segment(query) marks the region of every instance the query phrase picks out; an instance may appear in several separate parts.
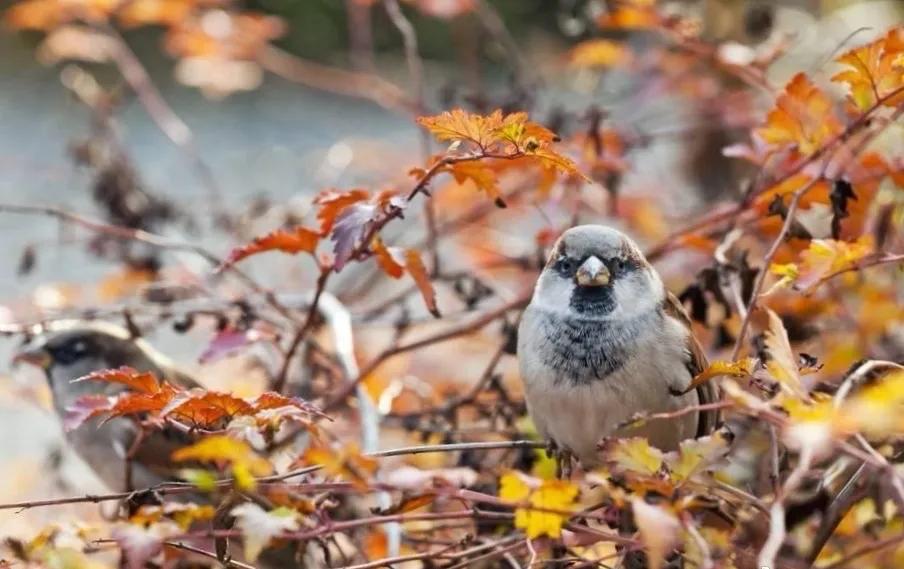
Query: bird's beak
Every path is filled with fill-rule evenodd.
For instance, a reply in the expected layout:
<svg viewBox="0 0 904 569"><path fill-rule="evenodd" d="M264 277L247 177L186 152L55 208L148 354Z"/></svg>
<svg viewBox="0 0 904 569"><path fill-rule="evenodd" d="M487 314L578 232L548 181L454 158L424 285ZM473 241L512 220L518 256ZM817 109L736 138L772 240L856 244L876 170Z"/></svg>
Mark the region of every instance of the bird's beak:
<svg viewBox="0 0 904 569"><path fill-rule="evenodd" d="M46 350L40 347L26 347L14 355L12 362L14 366L23 363L33 365L45 371L49 369L53 362L51 354Z"/></svg>
<svg viewBox="0 0 904 569"><path fill-rule="evenodd" d="M610 271L601 260L594 256L589 256L578 269L575 275L575 279L578 285L589 287L597 287L607 285L610 281Z"/></svg>

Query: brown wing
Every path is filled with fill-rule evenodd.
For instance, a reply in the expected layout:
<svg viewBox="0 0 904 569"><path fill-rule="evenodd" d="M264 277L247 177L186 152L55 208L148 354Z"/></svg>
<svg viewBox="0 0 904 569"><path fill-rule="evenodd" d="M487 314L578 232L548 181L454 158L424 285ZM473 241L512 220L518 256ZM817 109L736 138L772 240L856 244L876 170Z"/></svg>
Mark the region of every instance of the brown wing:
<svg viewBox="0 0 904 569"><path fill-rule="evenodd" d="M674 294L668 292L664 307L665 312L685 324L689 332L687 339L687 358L685 364L692 378L696 377L707 367L708 363L702 348L692 331L690 319L680 302ZM697 437L707 436L718 426L720 415L718 410L706 410L699 413ZM711 379L696 387L699 404L703 405L717 402L720 398L717 387Z"/></svg>

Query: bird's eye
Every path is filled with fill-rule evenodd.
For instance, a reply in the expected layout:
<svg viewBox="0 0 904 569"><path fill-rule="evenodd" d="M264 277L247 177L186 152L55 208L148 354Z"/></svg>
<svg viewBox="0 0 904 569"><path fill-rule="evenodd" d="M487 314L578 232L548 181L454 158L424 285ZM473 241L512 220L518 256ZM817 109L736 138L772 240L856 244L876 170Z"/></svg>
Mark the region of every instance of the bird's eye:
<svg viewBox="0 0 904 569"><path fill-rule="evenodd" d="M627 261L624 260L624 259L618 258L615 261L615 267L616 271L621 272L622 272L627 269L628 265Z"/></svg>
<svg viewBox="0 0 904 569"><path fill-rule="evenodd" d="M562 257L558 260L557 264L560 272L564 273L568 273L572 272L575 268L575 261L568 257Z"/></svg>
<svg viewBox="0 0 904 569"><path fill-rule="evenodd" d="M88 347L86 343L80 339L76 341L67 343L52 350L52 355L55 362L64 365L72 364L81 358L87 353Z"/></svg>

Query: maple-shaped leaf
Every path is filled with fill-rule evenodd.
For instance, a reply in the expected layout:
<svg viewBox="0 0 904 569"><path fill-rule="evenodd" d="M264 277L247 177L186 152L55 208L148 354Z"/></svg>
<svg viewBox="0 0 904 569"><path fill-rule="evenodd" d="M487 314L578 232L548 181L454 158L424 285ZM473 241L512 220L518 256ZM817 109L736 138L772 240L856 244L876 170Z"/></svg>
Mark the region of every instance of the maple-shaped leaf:
<svg viewBox="0 0 904 569"><path fill-rule="evenodd" d="M220 267L219 270L236 263L250 256L269 251L278 251L290 254L305 252L313 254L318 244L320 236L318 232L302 226L289 229L280 229L263 236L254 239L250 244L233 249Z"/></svg>
<svg viewBox="0 0 904 569"><path fill-rule="evenodd" d="M643 498L635 497L631 500L634 519L639 531L640 538L646 550L649 569L660 569L663 565L665 558L677 542L681 525L676 515L665 507L648 503Z"/></svg>
<svg viewBox="0 0 904 569"><path fill-rule="evenodd" d="M344 478L360 489L368 489L370 477L375 473L378 465L375 459L362 454L357 444L352 443L337 451L326 447L311 446L307 449L302 457L303 462L312 465L320 465L327 474Z"/></svg>
<svg viewBox="0 0 904 569"><path fill-rule="evenodd" d="M299 530L299 522L298 513L285 507L277 508L268 512L256 504L248 502L232 508L231 513L236 519L236 527L241 532L243 540L245 557L252 562L256 561L261 552L269 543L272 539L288 531Z"/></svg>
<svg viewBox="0 0 904 569"><path fill-rule="evenodd" d="M355 203L369 199L370 194L367 190L361 189L352 189L352 190L341 192L333 190L322 192L316 196L313 202L316 205L321 206L317 214L317 218L320 222L320 233L324 236L328 235L331 231L338 215L347 207Z"/></svg>
<svg viewBox="0 0 904 569"><path fill-rule="evenodd" d="M786 330L780 317L773 311L767 309L769 326L764 335L766 352L769 356L765 364L766 369L771 377L785 390L795 395L803 397L805 393L801 381L796 358L790 344Z"/></svg>
<svg viewBox="0 0 904 569"><path fill-rule="evenodd" d="M114 369L108 369L96 371L73 380L73 382L89 381L100 381L120 384L125 386L132 390L145 393L154 393L160 390L160 383L153 373L147 372L140 372L128 366L124 366Z"/></svg>
<svg viewBox="0 0 904 569"><path fill-rule="evenodd" d="M513 471L503 474L500 480L499 497L503 500L515 503L527 503L530 507L515 507L515 527L524 530L529 539L534 539L544 535L554 538L560 537L562 528L570 516L566 512L571 511L578 494L578 487L569 481L552 479L542 481L533 488L520 473ZM562 513L543 510L558 510Z"/></svg>
<svg viewBox="0 0 904 569"><path fill-rule="evenodd" d="M798 73L791 80L776 101L776 106L767 116L766 123L754 132L766 143L777 148L789 146L796 148L801 155L810 156L844 129L835 114L832 101L802 73Z"/></svg>
<svg viewBox="0 0 904 569"><path fill-rule="evenodd" d="M166 417L170 416L174 418L202 428L212 429L219 428L226 422L235 416L253 413L253 407L245 400L223 392L211 391L197 388L182 393L173 399L161 412L161 416Z"/></svg>
<svg viewBox="0 0 904 569"><path fill-rule="evenodd" d="M834 60L848 68L832 77L833 81L846 84L849 88L852 102L859 111L863 112L878 104L880 99L885 99L884 105L894 107L904 101L904 36L904 27L897 27L892 29L884 36L873 42L846 52Z"/></svg>
<svg viewBox="0 0 904 569"><path fill-rule="evenodd" d="M192 445L176 450L172 455L172 460L177 462L196 461L203 463L230 464L237 486L242 489L252 489L256 486L254 476L264 476L271 473L272 467L268 461L256 454L247 443L225 435L213 435L204 438Z"/></svg>
<svg viewBox="0 0 904 569"><path fill-rule="evenodd" d="M416 122L424 127L440 141L468 141L484 149L500 139L498 129L502 126L503 118L501 110L497 110L487 116L473 114L461 109L453 109L436 116L428 117L419 117Z"/></svg>
<svg viewBox="0 0 904 569"><path fill-rule="evenodd" d="M807 249L801 253L801 261L799 265L799 275L795 285L805 290L816 285L823 279L834 273L851 267L864 258L873 253L873 241L871 235L864 235L854 242L839 241L828 239L817 239L811 240Z"/></svg>

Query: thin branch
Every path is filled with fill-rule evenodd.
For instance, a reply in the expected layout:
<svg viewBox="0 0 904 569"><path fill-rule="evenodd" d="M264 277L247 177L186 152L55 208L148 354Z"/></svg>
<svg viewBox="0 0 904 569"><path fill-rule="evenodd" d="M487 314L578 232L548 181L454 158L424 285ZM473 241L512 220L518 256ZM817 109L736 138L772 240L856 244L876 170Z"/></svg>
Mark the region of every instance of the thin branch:
<svg viewBox="0 0 904 569"><path fill-rule="evenodd" d="M784 541L786 534L784 500L801 484L811 465L813 457L812 447L806 446L801 449L798 464L789 475L775 499L770 509L770 531L758 557L757 565L761 567L775 567L775 559Z"/></svg>
<svg viewBox="0 0 904 569"><path fill-rule="evenodd" d="M306 60L272 46L269 46L259 54L257 61L264 69L287 80L317 89L350 97L367 99L386 109L399 111L407 115L417 114L419 108L416 102L411 100L399 87L376 75L337 68Z"/></svg>
<svg viewBox="0 0 904 569"><path fill-rule="evenodd" d="M223 259L202 246L192 243L166 237L143 230L110 224L55 206L32 205L0 203L0 212L30 215L43 215L57 218L62 221L78 225L95 232L126 240L140 242L159 249L192 253L204 259L214 268L223 266ZM294 319L294 315L287 308L277 301L272 292L260 285L246 273L233 265L225 265L225 269L238 278L252 291L263 296L269 304L287 318Z"/></svg>
<svg viewBox="0 0 904 569"><path fill-rule="evenodd" d="M220 562L219 558L215 553L198 548L181 542L167 541L163 542L165 546L186 551L206 557ZM256 569L256 567L252 565L234 560L235 559L230 559L224 563L225 568L234 567L240 569Z"/></svg>

